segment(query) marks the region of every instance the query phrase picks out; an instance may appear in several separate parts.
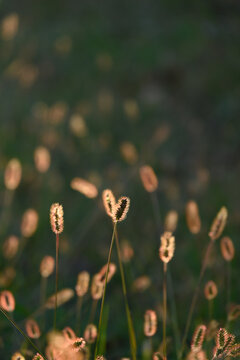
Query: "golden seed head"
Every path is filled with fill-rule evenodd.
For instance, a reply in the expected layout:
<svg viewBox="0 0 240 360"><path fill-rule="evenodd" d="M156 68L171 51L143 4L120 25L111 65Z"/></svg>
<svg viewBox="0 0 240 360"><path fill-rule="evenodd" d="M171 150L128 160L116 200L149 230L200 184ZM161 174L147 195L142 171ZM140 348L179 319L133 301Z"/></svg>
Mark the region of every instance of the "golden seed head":
<svg viewBox="0 0 240 360"><path fill-rule="evenodd" d="M105 283L101 281L101 276L98 272L98 274L94 275L92 280L91 287L91 295L94 300L100 300L103 294L104 284Z"/></svg>
<svg viewBox="0 0 240 360"><path fill-rule="evenodd" d="M113 263L109 263L109 269L107 282L111 282L110 281L114 275L116 271L116 265ZM107 270L107 264L105 264L101 269L99 272L100 278L100 282L101 280L103 284L105 283L105 279Z"/></svg>
<svg viewBox="0 0 240 360"><path fill-rule="evenodd" d="M59 307L64 304L70 300L71 300L74 295L74 291L73 290L69 288L66 288L59 291L58 290L57 297L57 306ZM45 307L48 309L54 309L55 305L55 294L48 298L45 304Z"/></svg>
<svg viewBox="0 0 240 360"><path fill-rule="evenodd" d="M42 277L46 278L50 276L53 273L55 265L55 259L51 256L44 256L40 264L40 273Z"/></svg>
<svg viewBox="0 0 240 360"><path fill-rule="evenodd" d="M3 290L0 294L0 307L4 309L5 311L9 312L13 312L15 309L15 299L13 295L10 291L6 290Z"/></svg>
<svg viewBox="0 0 240 360"><path fill-rule="evenodd" d="M205 296L207 300L211 300L215 298L217 295L218 294L218 290L216 285L214 281L208 281L205 286L204 291Z"/></svg>
<svg viewBox="0 0 240 360"><path fill-rule="evenodd" d="M198 352L192 352L194 351L189 352L188 357L187 355L187 360L208 360L207 356L205 351L201 350Z"/></svg>
<svg viewBox="0 0 240 360"><path fill-rule="evenodd" d="M220 237L225 227L228 215L228 211L227 211L226 207L222 207L216 216L212 224L209 234L209 236L211 239L213 241Z"/></svg>
<svg viewBox="0 0 240 360"><path fill-rule="evenodd" d="M174 210L172 210L168 212L165 218L164 225L164 227L165 231L172 232L174 232L176 229L178 221L178 213Z"/></svg>
<svg viewBox="0 0 240 360"><path fill-rule="evenodd" d="M157 190L158 186L158 180L154 171L152 167L147 165L140 167L140 176L144 187L147 192L153 192Z"/></svg>
<svg viewBox="0 0 240 360"><path fill-rule="evenodd" d="M232 241L229 237L226 236L222 238L220 244L221 251L223 258L227 261L231 261L233 259L235 252L235 250L234 245Z"/></svg>
<svg viewBox="0 0 240 360"><path fill-rule="evenodd" d="M201 222L199 214L198 206L196 202L191 200L186 205L186 219L188 227L191 233L196 234L200 231L201 226Z"/></svg>
<svg viewBox="0 0 240 360"><path fill-rule="evenodd" d="M106 213L111 217L113 216L113 211L115 207L116 203L115 197L110 189L105 189L102 194L103 203L105 208Z"/></svg>
<svg viewBox="0 0 240 360"><path fill-rule="evenodd" d="M10 190L15 190L18 186L21 180L22 174L22 168L21 164L19 160L14 158L9 161L6 167L4 175L4 180L6 188Z"/></svg>
<svg viewBox="0 0 240 360"><path fill-rule="evenodd" d="M67 342L71 342L72 340L76 339L76 335L73 329L69 327L65 327L62 331L64 337Z"/></svg>
<svg viewBox="0 0 240 360"><path fill-rule="evenodd" d="M63 232L64 223L63 214L63 206L58 203L53 203L50 209L50 221L52 229L52 230L55 234L59 234Z"/></svg>
<svg viewBox="0 0 240 360"><path fill-rule="evenodd" d="M17 253L19 246L19 238L13 235L10 235L5 241L3 245L3 254L6 259L12 259Z"/></svg>
<svg viewBox="0 0 240 360"><path fill-rule="evenodd" d="M97 190L96 186L88 181L81 178L76 177L71 181L70 185L72 189L77 191L89 198L96 198L98 194L98 190Z"/></svg>
<svg viewBox="0 0 240 360"><path fill-rule="evenodd" d="M21 226L21 232L24 237L28 238L30 237L36 232L38 224L39 217L37 212L33 209L27 209L24 213L22 217Z"/></svg>
<svg viewBox="0 0 240 360"><path fill-rule="evenodd" d="M25 358L21 353L17 352L13 354L11 358L11 360L25 360Z"/></svg>
<svg viewBox="0 0 240 360"><path fill-rule="evenodd" d="M195 330L192 340L191 347L192 352L197 353L202 349L202 345L205 337L206 331L207 329L205 325L199 325Z"/></svg>
<svg viewBox="0 0 240 360"><path fill-rule="evenodd" d="M83 271L78 274L78 276L77 283L75 289L78 296L80 297L84 296L87 292L89 287L90 277L89 273L87 271Z"/></svg>
<svg viewBox="0 0 240 360"><path fill-rule="evenodd" d="M33 358L32 360L44 360L44 359L38 352Z"/></svg>
<svg viewBox="0 0 240 360"><path fill-rule="evenodd" d="M41 333L39 327L37 323L34 319L28 319L26 322L25 326L28 337L35 339L38 339L40 337Z"/></svg>
<svg viewBox="0 0 240 360"><path fill-rule="evenodd" d="M224 349L228 343L230 339L230 343L233 343L234 341L234 336L228 332L225 328L220 328L217 333L216 338L216 348L219 349Z"/></svg>
<svg viewBox="0 0 240 360"><path fill-rule="evenodd" d="M165 263L168 263L173 257L175 249L175 238L172 234L171 232L164 232L162 236L161 237L161 245L159 251L159 256L161 260Z"/></svg>
<svg viewBox="0 0 240 360"><path fill-rule="evenodd" d="M44 173L49 169L51 161L51 157L49 152L48 149L42 146L38 147L37 147L34 152L34 160L36 168L40 173Z"/></svg>
<svg viewBox="0 0 240 360"><path fill-rule="evenodd" d="M126 217L130 206L130 199L127 197L121 197L118 201L113 210L113 220L115 223L123 221Z"/></svg>
<svg viewBox="0 0 240 360"><path fill-rule="evenodd" d="M85 342L84 338L80 337L82 338L77 338L73 339L71 343L72 347L72 348L75 352L79 352L77 351L84 349L86 345L86 340Z"/></svg>
<svg viewBox="0 0 240 360"><path fill-rule="evenodd" d="M151 336L155 335L155 334L157 330L157 316L155 311L151 310L147 310L145 313L144 318L144 332L145 336L151 337Z"/></svg>
<svg viewBox="0 0 240 360"><path fill-rule="evenodd" d="M87 343L91 344L94 343L97 337L97 327L93 324L88 324L84 332L84 337L87 342Z"/></svg>

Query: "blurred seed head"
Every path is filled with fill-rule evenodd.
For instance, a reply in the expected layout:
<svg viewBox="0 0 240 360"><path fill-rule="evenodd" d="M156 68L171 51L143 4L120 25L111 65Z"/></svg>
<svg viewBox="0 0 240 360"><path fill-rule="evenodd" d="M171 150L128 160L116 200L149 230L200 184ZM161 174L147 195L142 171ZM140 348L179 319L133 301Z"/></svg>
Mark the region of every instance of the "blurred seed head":
<svg viewBox="0 0 240 360"><path fill-rule="evenodd" d="M25 358L21 353L17 352L13 354L11 358L11 360L25 360Z"/></svg>
<svg viewBox="0 0 240 360"><path fill-rule="evenodd" d="M19 246L19 238L13 235L10 235L5 241L3 245L3 254L6 259L10 259L14 258L14 257L17 253Z"/></svg>
<svg viewBox="0 0 240 360"><path fill-rule="evenodd" d="M144 332L145 336L151 337L151 336L155 335L155 334L157 330L157 316L155 311L151 310L147 310L145 313L144 318Z"/></svg>
<svg viewBox="0 0 240 360"><path fill-rule="evenodd" d="M197 353L202 349L202 345L204 340L207 328L205 325L199 325L195 330L194 334L193 335L191 346L191 351L195 353Z"/></svg>
<svg viewBox="0 0 240 360"><path fill-rule="evenodd" d="M55 259L51 256L47 256L49 255L45 256L44 256L40 264L40 273L42 277L47 278L53 273L55 265Z"/></svg>
<svg viewBox="0 0 240 360"><path fill-rule="evenodd" d="M121 257L122 261L126 263L130 261L134 255L134 251L132 247L128 241L127 240L123 240L122 242L121 240L121 246L120 244L121 250Z"/></svg>
<svg viewBox="0 0 240 360"><path fill-rule="evenodd" d="M87 293L89 286L90 279L90 275L87 271L83 271L78 274L78 276L77 283L75 289L78 296L81 297L83 296Z"/></svg>
<svg viewBox="0 0 240 360"><path fill-rule="evenodd" d="M178 221L178 213L174 210L172 210L168 212L165 218L164 225L165 232L166 231L171 232L174 232L176 230Z"/></svg>
<svg viewBox="0 0 240 360"><path fill-rule="evenodd" d="M105 189L102 194L102 198L106 213L111 217L113 216L113 211L115 207L116 203L115 197L110 189Z"/></svg>
<svg viewBox="0 0 240 360"><path fill-rule="evenodd" d="M114 275L116 271L116 265L113 263L109 263L109 269L107 282L111 282L110 281ZM105 283L105 279L107 270L107 264L105 264L101 269L99 272L100 277L100 281L103 281L101 282Z"/></svg>
<svg viewBox="0 0 240 360"><path fill-rule="evenodd" d="M19 17L17 13L13 13L8 15L4 18L3 19L1 25L1 35L3 40L8 41L13 39L16 35L18 31L19 25Z"/></svg>
<svg viewBox="0 0 240 360"><path fill-rule="evenodd" d="M76 113L71 116L69 124L70 129L73 134L78 137L81 138L85 137L87 135L88 131L84 118L80 115Z"/></svg>
<svg viewBox="0 0 240 360"><path fill-rule="evenodd" d="M208 281L205 286L204 291L205 296L207 300L212 300L217 296L218 292L217 286L216 285L214 281Z"/></svg>
<svg viewBox="0 0 240 360"><path fill-rule="evenodd" d="M91 344L94 343L97 337L97 327L93 324L88 324L86 328L85 329L84 333L84 337L87 343Z"/></svg>
<svg viewBox="0 0 240 360"><path fill-rule="evenodd" d="M158 187L158 180L154 171L152 167L147 165L140 167L140 175L142 183L146 191L151 193L152 192L156 191Z"/></svg>
<svg viewBox="0 0 240 360"><path fill-rule="evenodd" d="M4 175L4 179L5 187L9 190L14 190L18 187L21 180L22 174L22 167L20 162L18 159L14 158L9 161L6 167Z"/></svg>
<svg viewBox="0 0 240 360"><path fill-rule="evenodd" d="M138 105L136 101L132 99L127 99L129 100L125 100L123 104L123 108L126 115L129 119L134 120L138 118L139 116L139 109Z"/></svg>
<svg viewBox="0 0 240 360"><path fill-rule="evenodd" d="M191 233L196 234L200 231L201 227L201 220L199 214L198 206L196 202L191 200L186 205L186 218L188 227Z"/></svg>
<svg viewBox="0 0 240 360"><path fill-rule="evenodd" d="M80 338L73 339L71 343L71 345L74 351L77 352L80 350L84 349L86 345L86 340L85 342L84 338L80 337Z"/></svg>
<svg viewBox="0 0 240 360"><path fill-rule="evenodd" d="M26 332L28 336L29 337L33 339L38 339L41 335L41 333L39 327L37 323L34 319L28 319L25 324Z"/></svg>
<svg viewBox="0 0 240 360"><path fill-rule="evenodd" d="M165 263L168 263L173 257L175 249L175 238L172 234L171 232L164 232L162 236L161 237L161 245L159 251L159 256L161 260Z"/></svg>
<svg viewBox="0 0 240 360"><path fill-rule="evenodd" d="M234 245L230 237L225 236L225 237L222 238L220 244L221 252L223 257L226 261L230 261L234 258L235 250Z"/></svg>
<svg viewBox="0 0 240 360"><path fill-rule="evenodd" d="M155 352L153 355L153 360L162 360L163 358L160 352Z"/></svg>
<svg viewBox="0 0 240 360"><path fill-rule="evenodd" d="M63 335L66 340L66 341L71 342L72 342L72 340L76 339L76 335L74 331L73 332L72 328L68 327L65 327L62 331Z"/></svg>
<svg viewBox="0 0 240 360"><path fill-rule="evenodd" d="M193 352L191 351L187 356L187 360L208 360L207 356L205 351L201 350L198 352Z"/></svg>
<svg viewBox="0 0 240 360"><path fill-rule="evenodd" d="M96 186L88 181L77 177L72 180L70 185L72 189L77 191L89 198L96 198L98 194L98 190L97 190Z"/></svg>
<svg viewBox="0 0 240 360"><path fill-rule="evenodd" d="M71 51L72 47L72 39L68 35L64 35L58 38L57 38L54 44L55 49L59 54L63 55L67 54Z"/></svg>
<svg viewBox="0 0 240 360"><path fill-rule="evenodd" d="M49 122L53 124L53 125L57 125L62 123L67 113L68 109L68 107L66 103L62 101L59 101L52 105L49 109L48 116Z"/></svg>
<svg viewBox="0 0 240 360"><path fill-rule="evenodd" d="M39 217L37 211L33 209L27 209L24 213L22 217L21 226L21 233L23 236L24 237L28 238L32 236L36 231L37 230L38 222Z"/></svg>
<svg viewBox="0 0 240 360"><path fill-rule="evenodd" d="M50 153L46 147L40 146L41 147L37 147L34 152L34 157L35 165L37 169L40 173L44 173L49 169L51 161L51 158Z"/></svg>
<svg viewBox="0 0 240 360"><path fill-rule="evenodd" d="M44 360L44 359L38 352L33 358L32 360Z"/></svg>
<svg viewBox="0 0 240 360"><path fill-rule="evenodd" d="M229 321L233 321L240 317L240 305L232 305L230 308L229 312L228 313L228 319Z"/></svg>
<svg viewBox="0 0 240 360"><path fill-rule="evenodd" d="M59 307L63 305L67 302L72 299L74 295L74 291L73 290L69 288L67 288L60 290L57 294L57 306ZM46 302L45 307L48 309L54 309L55 305L55 294L51 296L50 296Z"/></svg>
<svg viewBox="0 0 240 360"><path fill-rule="evenodd" d="M101 280L101 275L99 274L95 274L97 275L94 275L92 280L91 287L91 295L94 300L100 300L103 294L104 284Z"/></svg>
<svg viewBox="0 0 240 360"><path fill-rule="evenodd" d="M130 206L130 199L127 197L121 197L118 201L113 210L113 220L115 223L123 221L126 217Z"/></svg>
<svg viewBox="0 0 240 360"><path fill-rule="evenodd" d="M151 280L148 276L144 275L135 279L133 283L133 290L137 292L143 292L147 290L151 285Z"/></svg>
<svg viewBox="0 0 240 360"><path fill-rule="evenodd" d="M210 237L212 241L214 241L220 237L225 227L228 215L228 211L227 211L226 207L222 207L216 216L213 222L209 233L209 237Z"/></svg>
<svg viewBox="0 0 240 360"><path fill-rule="evenodd" d="M58 203L55 203L51 205L50 212L50 221L52 229L52 230L55 234L59 234L63 232L64 225L64 221L63 214L64 214L63 210L63 206Z"/></svg>
<svg viewBox="0 0 240 360"><path fill-rule="evenodd" d="M124 159L129 165L133 165L137 162L138 158L138 155L136 147L130 142L123 142L120 146L120 150L122 155Z"/></svg>
<svg viewBox="0 0 240 360"><path fill-rule="evenodd" d="M12 293L13 292L11 292L7 290L2 290L0 294L0 307L4 309L5 311L9 312L13 312L15 309L15 299Z"/></svg>
<svg viewBox="0 0 240 360"><path fill-rule="evenodd" d="M9 266L7 267L1 271L0 276L0 286L4 287L8 287L12 282L15 279L16 275L16 271L13 266Z"/></svg>
<svg viewBox="0 0 240 360"><path fill-rule="evenodd" d="M219 323L215 320L211 320L208 325L206 334L206 338L208 341L216 337L217 332L219 327Z"/></svg>

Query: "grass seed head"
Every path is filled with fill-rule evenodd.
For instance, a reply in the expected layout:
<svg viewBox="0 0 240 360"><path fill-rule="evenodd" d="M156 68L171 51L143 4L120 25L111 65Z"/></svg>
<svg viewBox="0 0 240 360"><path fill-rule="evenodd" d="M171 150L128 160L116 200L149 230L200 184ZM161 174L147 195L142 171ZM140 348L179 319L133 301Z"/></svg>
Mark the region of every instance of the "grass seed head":
<svg viewBox="0 0 240 360"><path fill-rule="evenodd" d="M97 327L93 324L88 324L84 332L84 337L87 343L91 344L94 343L97 337Z"/></svg>
<svg viewBox="0 0 240 360"><path fill-rule="evenodd" d="M168 212L165 218L164 225L165 232L166 231L171 232L174 232L176 230L178 221L178 213L174 210L172 210Z"/></svg>
<svg viewBox="0 0 240 360"><path fill-rule="evenodd" d="M7 290L3 290L0 294L0 307L4 309L5 311L9 312L13 312L15 309L15 299L12 293L13 292L11 292Z"/></svg>
<svg viewBox="0 0 240 360"><path fill-rule="evenodd" d="M191 233L196 234L200 231L201 227L201 222L199 214L198 206L196 202L191 200L191 201L188 202L186 206L186 218L188 227Z"/></svg>
<svg viewBox="0 0 240 360"><path fill-rule="evenodd" d="M58 203L55 203L51 205L50 212L50 221L52 229L52 230L55 234L59 234L63 232L64 223L63 214L63 206Z"/></svg>
<svg viewBox="0 0 240 360"><path fill-rule="evenodd" d="M6 167L4 175L4 179L5 187L9 190L14 190L18 187L21 180L22 174L22 168L21 164L19 160L14 158L9 161Z"/></svg>
<svg viewBox="0 0 240 360"><path fill-rule="evenodd" d="M158 180L156 175L152 167L147 165L140 167L140 178L141 176L142 183L146 191L151 193L152 192L156 191L158 187Z"/></svg>
<svg viewBox="0 0 240 360"><path fill-rule="evenodd" d="M22 217L21 226L21 235L22 233L23 237L28 238L30 237L36 232L38 224L39 217L37 211L33 209L27 209L24 213Z"/></svg>
<svg viewBox="0 0 240 360"><path fill-rule="evenodd" d="M161 245L159 250L159 254L160 258L164 263L168 263L173 257L175 249L175 238L172 234L171 232L164 232L162 236L161 237Z"/></svg>
<svg viewBox="0 0 240 360"><path fill-rule="evenodd" d="M66 288L59 291L58 290L57 297L57 306L59 307L61 306L70 300L71 300L74 295L74 291L73 290L69 288ZM54 309L55 305L55 294L48 298L45 304L45 307L48 309Z"/></svg>
<svg viewBox="0 0 240 360"><path fill-rule="evenodd" d="M228 237L226 236L222 238L220 244L221 252L223 257L226 261L230 261L234 258L235 250L232 240Z"/></svg>
<svg viewBox="0 0 240 360"><path fill-rule="evenodd" d="M37 147L34 152L34 160L36 168L40 173L44 173L49 169L51 161L51 157L49 152L48 149L42 146L38 147Z"/></svg>
<svg viewBox="0 0 240 360"><path fill-rule="evenodd" d="M94 275L92 280L91 287L91 295L94 300L100 300L103 294L104 284L105 283L101 281L101 275L99 274L95 274L97 275Z"/></svg>
<svg viewBox="0 0 240 360"><path fill-rule="evenodd" d="M155 334L157 330L157 316L155 311L151 310L147 310L145 313L144 318L144 332L145 336L151 337L151 336L155 335Z"/></svg>
<svg viewBox="0 0 240 360"><path fill-rule="evenodd" d="M212 241L214 241L220 237L225 227L228 215L228 211L227 211L226 207L222 207L217 214L214 220L210 229L209 236L210 237Z"/></svg>
<svg viewBox="0 0 240 360"><path fill-rule="evenodd" d="M87 292L89 287L90 277L89 273L87 271L83 271L78 274L78 276L77 283L75 287L76 292L79 297L80 297L84 296Z"/></svg>
<svg viewBox="0 0 240 360"><path fill-rule="evenodd" d="M51 256L47 256L49 255L45 256L44 256L40 264L40 273L42 277L47 278L53 273L55 265L55 259Z"/></svg>
<svg viewBox="0 0 240 360"><path fill-rule="evenodd" d="M41 333L39 327L37 323L34 319L28 319L26 322L25 326L27 335L31 338L34 339L38 339L41 335Z"/></svg>
<svg viewBox="0 0 240 360"><path fill-rule="evenodd" d="M202 349L202 345L205 337L206 331L207 329L205 325L199 325L196 329L193 335L191 346L191 348L192 352L196 353L200 351Z"/></svg>
<svg viewBox="0 0 240 360"><path fill-rule="evenodd" d="M84 179L76 177L77 178L73 178L70 184L71 188L81 193L87 197L90 198L96 198L98 194L98 191L95 185Z"/></svg>
<svg viewBox="0 0 240 360"><path fill-rule="evenodd" d="M105 189L102 194L102 198L105 210L107 214L111 217L113 217L113 211L115 207L116 203L115 197L110 189Z"/></svg>
<svg viewBox="0 0 240 360"><path fill-rule="evenodd" d="M124 196L119 199L113 210L113 220L115 223L123 221L126 217L130 206L130 200L129 198Z"/></svg>
<svg viewBox="0 0 240 360"><path fill-rule="evenodd" d="M21 353L17 352L13 354L11 358L11 360L25 360L25 358Z"/></svg>
<svg viewBox="0 0 240 360"><path fill-rule="evenodd" d="M214 281L210 280L212 281L208 281L205 286L204 291L205 296L207 300L212 300L217 296L218 292L217 286Z"/></svg>

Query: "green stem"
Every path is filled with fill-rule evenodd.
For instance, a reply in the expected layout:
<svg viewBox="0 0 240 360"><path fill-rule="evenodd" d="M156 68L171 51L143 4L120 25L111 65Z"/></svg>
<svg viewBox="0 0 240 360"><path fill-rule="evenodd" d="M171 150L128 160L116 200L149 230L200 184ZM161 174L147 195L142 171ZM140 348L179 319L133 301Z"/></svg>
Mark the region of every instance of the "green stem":
<svg viewBox="0 0 240 360"><path fill-rule="evenodd" d="M80 332L80 324L81 310L82 306L83 298L82 296L79 296L77 300L76 313L76 334L79 334Z"/></svg>
<svg viewBox="0 0 240 360"><path fill-rule="evenodd" d="M136 338L132 320L127 297L127 291L125 278L124 271L122 263L121 256L119 241L118 237L117 228L115 232L116 236L116 242L118 259L121 277L122 284L122 288L124 297L125 306L127 318L130 343L131 350L132 360L136 360L136 347L137 349L136 342Z"/></svg>
<svg viewBox="0 0 240 360"><path fill-rule="evenodd" d="M56 234L56 274L55 291L55 302L54 319L54 330L56 330L56 326L57 312L57 301L58 283L58 277L59 259L59 234Z"/></svg>
<svg viewBox="0 0 240 360"><path fill-rule="evenodd" d="M167 288L166 284L167 274L167 263L164 263L164 270L163 287L163 355L166 360L167 356L166 339L166 328L167 310Z"/></svg>
<svg viewBox="0 0 240 360"><path fill-rule="evenodd" d="M115 222L113 229L112 237L109 252L108 257L106 274L104 287L102 299L101 304L100 314L99 319L98 330L96 344L94 358L95 359L98 353L98 348L100 337L102 322L103 311L105 298L107 284L109 269L109 267L111 259L112 250L114 242L116 226L116 224Z"/></svg>
<svg viewBox="0 0 240 360"><path fill-rule="evenodd" d="M6 313L4 309L0 307L0 310L2 313L8 320L19 332L32 346L43 358L44 360L48 360L47 359L41 352L37 347L31 340L18 326L14 321L14 320L10 318L8 314Z"/></svg>

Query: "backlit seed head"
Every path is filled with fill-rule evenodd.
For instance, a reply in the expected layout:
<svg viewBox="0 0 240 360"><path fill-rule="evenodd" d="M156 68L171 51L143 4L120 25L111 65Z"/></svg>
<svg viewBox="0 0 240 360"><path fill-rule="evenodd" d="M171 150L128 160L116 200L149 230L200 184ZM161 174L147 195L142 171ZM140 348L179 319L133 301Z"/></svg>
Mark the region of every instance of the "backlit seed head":
<svg viewBox="0 0 240 360"><path fill-rule="evenodd" d="M55 234L59 234L63 232L64 223L63 214L63 206L58 203L53 203L50 209L50 221L52 229L52 230Z"/></svg>
<svg viewBox="0 0 240 360"><path fill-rule="evenodd" d="M163 358L160 352L155 352L153 355L153 360L162 360Z"/></svg>
<svg viewBox="0 0 240 360"><path fill-rule="evenodd" d="M205 352L206 351L201 350L198 352L194 352L192 351L188 354L187 359L188 360L208 360L207 356Z"/></svg>
<svg viewBox="0 0 240 360"><path fill-rule="evenodd" d="M97 275L94 275L92 280L91 287L91 295L94 300L100 300L103 294L104 284L101 280L101 275L99 274L95 274Z"/></svg>
<svg viewBox="0 0 240 360"><path fill-rule="evenodd" d="M37 323L34 319L28 319L26 322L25 326L27 335L31 338L36 339L38 339L41 335L41 333L39 327Z"/></svg>
<svg viewBox="0 0 240 360"><path fill-rule="evenodd" d="M44 360L44 359L38 352L33 358L32 360Z"/></svg>
<svg viewBox="0 0 240 360"><path fill-rule="evenodd" d="M126 263L130 261L134 255L134 251L132 247L128 241L127 240L123 240L122 242L121 240L121 257L122 261Z"/></svg>
<svg viewBox="0 0 240 360"><path fill-rule="evenodd" d="M228 350L227 355L231 357L240 357L240 344L236 344L234 345Z"/></svg>
<svg viewBox="0 0 240 360"><path fill-rule="evenodd" d="M19 238L13 235L10 235L5 241L3 245L3 254L6 259L10 259L14 258L14 257L17 253L19 246Z"/></svg>
<svg viewBox="0 0 240 360"><path fill-rule="evenodd" d="M89 198L93 198L97 197L98 193L96 186L88 181L77 177L72 180L70 185L72 189L77 191Z"/></svg>
<svg viewBox="0 0 240 360"><path fill-rule="evenodd" d="M217 333L219 327L219 323L215 320L211 320L208 325L206 335L206 340L208 341L216 337L216 333Z"/></svg>
<svg viewBox="0 0 240 360"><path fill-rule="evenodd" d="M13 354L11 358L11 360L25 360L25 358L21 353L17 352Z"/></svg>
<svg viewBox="0 0 240 360"><path fill-rule="evenodd" d="M239 316L240 318L240 305L235 305L231 306L231 307L228 313L228 320L231 321L236 320Z"/></svg>
<svg viewBox="0 0 240 360"><path fill-rule="evenodd" d="M16 276L16 271L14 267L10 266L9 266L5 268L4 268L0 274L0 286L2 287L6 287L10 285Z"/></svg>
<svg viewBox="0 0 240 360"><path fill-rule="evenodd" d="M15 299L13 295L10 291L6 290L5 290L0 293L0 307L4 309L5 311L9 312L13 312L15 308Z"/></svg>
<svg viewBox="0 0 240 360"><path fill-rule="evenodd" d="M221 327L217 333L216 340L216 344L218 349L222 349L226 346L229 336L229 334L226 329L222 328Z"/></svg>
<svg viewBox="0 0 240 360"><path fill-rule="evenodd" d="M218 294L218 290L216 285L214 281L208 281L205 286L204 291L205 296L207 300L211 300L215 298L217 295Z"/></svg>
<svg viewBox="0 0 240 360"><path fill-rule="evenodd" d="M199 215L198 206L196 202L194 201L189 201L186 206L186 216L187 224L189 229L193 234L197 234L200 230L201 226L201 221Z"/></svg>
<svg viewBox="0 0 240 360"><path fill-rule="evenodd" d="M174 232L176 229L178 221L178 213L174 210L172 210L168 212L165 218L164 225L164 227L165 231Z"/></svg>
<svg viewBox="0 0 240 360"><path fill-rule="evenodd" d="M144 275L135 279L135 281L133 283L133 290L137 292L143 292L147 290L151 285L151 281L150 277Z"/></svg>
<svg viewBox="0 0 240 360"><path fill-rule="evenodd" d="M145 313L144 318L144 332L145 336L151 337L151 336L155 335L155 334L157 330L157 316L155 311L151 310L147 310Z"/></svg>
<svg viewBox="0 0 240 360"><path fill-rule="evenodd" d="M39 217L37 211L33 209L29 209L25 211L22 217L21 228L21 232L24 237L28 238L32 236L35 232L37 230L38 222Z"/></svg>
<svg viewBox="0 0 240 360"><path fill-rule="evenodd" d="M84 332L84 337L87 343L91 344L94 343L97 337L97 327L93 324L88 324Z"/></svg>
<svg viewBox="0 0 240 360"><path fill-rule="evenodd" d="M158 187L158 180L154 171L152 167L147 165L140 167L140 176L144 187L147 192L155 192Z"/></svg>
<svg viewBox="0 0 240 360"><path fill-rule="evenodd" d="M130 206L130 199L127 197L121 197L118 201L113 210L113 220L115 223L123 221L126 217Z"/></svg>
<svg viewBox="0 0 240 360"><path fill-rule="evenodd" d="M234 246L232 240L228 237L227 236L222 238L220 243L221 251L223 258L227 261L231 261L233 259L235 252Z"/></svg>
<svg viewBox="0 0 240 360"><path fill-rule="evenodd" d="M173 257L175 249L175 238L172 234L171 232L164 232L162 236L161 237L161 245L159 250L159 254L160 258L164 263L168 263Z"/></svg>
<svg viewBox="0 0 240 360"><path fill-rule="evenodd" d="M57 294L57 306L59 307L61 306L70 300L71 300L74 295L74 291L73 290L69 288L67 288L60 290ZM55 305L55 294L48 298L45 304L45 307L48 309L54 309Z"/></svg>
<svg viewBox="0 0 240 360"><path fill-rule="evenodd" d="M196 329L193 336L192 340L191 347L192 352L196 353L200 351L202 348L202 346L206 332L207 329L205 325L199 325Z"/></svg>
<svg viewBox="0 0 240 360"><path fill-rule="evenodd" d="M78 276L77 283L75 289L78 296L80 297L84 296L87 292L89 287L90 277L89 273L87 271L83 271L78 274Z"/></svg>
<svg viewBox="0 0 240 360"><path fill-rule="evenodd" d="M114 275L116 271L116 265L113 263L109 263L109 269L107 282L111 282L110 281ZM100 277L100 281L103 281L101 282L105 283L105 279L107 270L107 264L105 264L101 269L99 272Z"/></svg>
<svg viewBox="0 0 240 360"><path fill-rule="evenodd" d="M71 343L72 341L76 339L76 335L72 328L68 327L65 327L62 331L64 337L66 341Z"/></svg>
<svg viewBox="0 0 240 360"><path fill-rule="evenodd" d="M106 213L111 217L113 216L113 211L115 207L116 203L115 197L110 189L105 189L102 194L103 203L105 208Z"/></svg>
<svg viewBox="0 0 240 360"><path fill-rule="evenodd" d="M227 211L226 207L222 207L216 216L212 224L209 234L209 236L211 239L213 241L220 237L225 227L228 215L228 211Z"/></svg>
<svg viewBox="0 0 240 360"><path fill-rule="evenodd" d="M49 152L48 149L42 146L38 147L37 147L34 152L34 159L35 165L37 169L40 173L44 173L49 169L51 161L51 157Z"/></svg>
<svg viewBox="0 0 240 360"><path fill-rule="evenodd" d="M53 273L55 265L55 259L51 256L44 256L40 264L40 273L42 277L47 278Z"/></svg>
<svg viewBox="0 0 240 360"><path fill-rule="evenodd" d="M21 180L22 174L22 169L21 164L19 160L14 158L15 159L10 160L7 165L5 171L4 175L4 179L5 185L8 190L15 190L18 186Z"/></svg>

